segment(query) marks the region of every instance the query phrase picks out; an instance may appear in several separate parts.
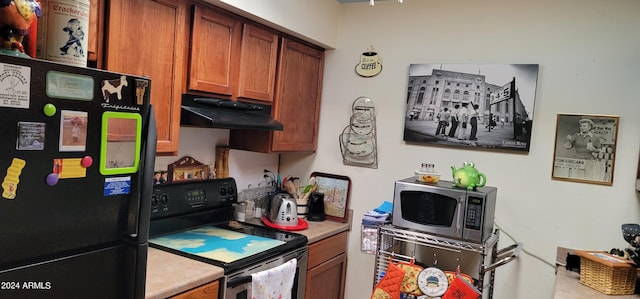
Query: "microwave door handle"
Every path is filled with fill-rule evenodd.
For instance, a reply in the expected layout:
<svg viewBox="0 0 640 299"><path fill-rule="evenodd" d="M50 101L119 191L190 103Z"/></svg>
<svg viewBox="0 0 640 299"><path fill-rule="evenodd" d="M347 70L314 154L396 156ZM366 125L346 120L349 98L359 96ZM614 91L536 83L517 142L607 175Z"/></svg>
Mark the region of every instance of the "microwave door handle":
<svg viewBox="0 0 640 299"><path fill-rule="evenodd" d="M457 235L460 235L462 227L462 219L464 212L463 213L462 208L464 205L464 196L459 196L458 205L458 211L456 227L456 231Z"/></svg>

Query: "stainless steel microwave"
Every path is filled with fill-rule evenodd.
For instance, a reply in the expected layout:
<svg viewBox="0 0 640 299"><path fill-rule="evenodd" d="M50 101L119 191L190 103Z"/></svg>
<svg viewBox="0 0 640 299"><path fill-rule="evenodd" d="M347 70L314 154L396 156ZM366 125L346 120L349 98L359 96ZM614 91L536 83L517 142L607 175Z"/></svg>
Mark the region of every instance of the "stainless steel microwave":
<svg viewBox="0 0 640 299"><path fill-rule="evenodd" d="M478 243L483 243L493 232L497 188L487 186L479 187L474 190L469 190L452 186L452 182L442 180L437 183L425 183L417 181L414 177L395 181L392 220L394 226L401 227L436 235Z"/></svg>

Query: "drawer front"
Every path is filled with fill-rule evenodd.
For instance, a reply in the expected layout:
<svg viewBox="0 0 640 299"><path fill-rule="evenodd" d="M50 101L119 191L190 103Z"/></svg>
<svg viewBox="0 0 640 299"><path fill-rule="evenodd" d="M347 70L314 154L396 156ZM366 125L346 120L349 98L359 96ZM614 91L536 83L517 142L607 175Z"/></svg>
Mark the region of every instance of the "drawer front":
<svg viewBox="0 0 640 299"><path fill-rule="evenodd" d="M347 231L335 235L327 238L309 245L309 249L308 270L334 257L346 252L347 244Z"/></svg>

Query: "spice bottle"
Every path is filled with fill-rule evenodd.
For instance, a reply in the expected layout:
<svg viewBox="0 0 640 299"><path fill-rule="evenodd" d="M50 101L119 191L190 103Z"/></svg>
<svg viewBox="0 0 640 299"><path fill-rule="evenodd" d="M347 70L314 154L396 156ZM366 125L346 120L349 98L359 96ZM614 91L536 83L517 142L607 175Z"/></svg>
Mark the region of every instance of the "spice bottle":
<svg viewBox="0 0 640 299"><path fill-rule="evenodd" d="M430 163L423 163L422 162L420 171L424 173L434 173L435 171L435 165Z"/></svg>

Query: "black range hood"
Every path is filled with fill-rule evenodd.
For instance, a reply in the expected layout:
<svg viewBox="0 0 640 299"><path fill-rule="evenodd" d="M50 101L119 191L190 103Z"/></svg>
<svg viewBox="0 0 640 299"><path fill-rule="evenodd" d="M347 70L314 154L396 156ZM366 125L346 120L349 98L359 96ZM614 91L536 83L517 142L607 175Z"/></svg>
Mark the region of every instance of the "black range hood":
<svg viewBox="0 0 640 299"><path fill-rule="evenodd" d="M218 99L192 95L187 94L183 94L181 112L181 125L203 127L229 129L279 130L283 130L283 124L271 117L271 107L268 105L252 104L223 99Z"/></svg>

